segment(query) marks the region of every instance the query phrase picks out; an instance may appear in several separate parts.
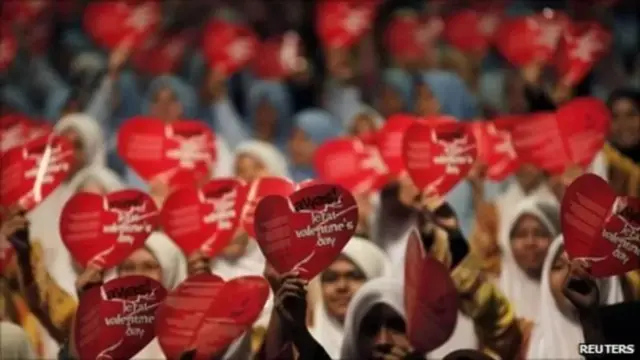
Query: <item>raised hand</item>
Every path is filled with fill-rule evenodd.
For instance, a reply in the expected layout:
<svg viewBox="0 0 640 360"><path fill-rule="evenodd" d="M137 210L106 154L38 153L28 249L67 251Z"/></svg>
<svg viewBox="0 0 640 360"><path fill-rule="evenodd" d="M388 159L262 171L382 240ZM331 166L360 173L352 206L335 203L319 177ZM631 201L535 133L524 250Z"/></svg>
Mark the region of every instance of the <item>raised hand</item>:
<svg viewBox="0 0 640 360"><path fill-rule="evenodd" d="M197 250L188 257L187 262L187 267L188 275L190 276L198 274L205 273L210 271L210 267L209 265L210 259L204 255L201 251Z"/></svg>
<svg viewBox="0 0 640 360"><path fill-rule="evenodd" d="M563 293L579 311L588 311L597 308L599 301L599 290L594 278L588 273L589 265L587 262L579 260L574 260L571 264L571 268L564 285L563 289Z"/></svg>
<svg viewBox="0 0 640 360"><path fill-rule="evenodd" d="M279 287L275 295L275 305L278 315L291 326L296 329L302 329L306 328L306 310L307 304L306 300L307 290L307 281L299 278L298 272L291 272L281 275L279 283Z"/></svg>

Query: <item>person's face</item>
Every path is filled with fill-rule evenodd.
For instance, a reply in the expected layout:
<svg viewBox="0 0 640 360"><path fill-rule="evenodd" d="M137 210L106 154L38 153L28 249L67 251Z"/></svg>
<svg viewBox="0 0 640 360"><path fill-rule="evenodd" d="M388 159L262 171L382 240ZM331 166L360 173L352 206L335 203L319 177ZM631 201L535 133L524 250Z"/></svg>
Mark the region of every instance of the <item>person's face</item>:
<svg viewBox="0 0 640 360"><path fill-rule="evenodd" d="M388 85L382 86L380 97L380 108L382 115L386 117L390 116L394 114L403 112L405 105L401 95L392 87Z"/></svg>
<svg viewBox="0 0 640 360"><path fill-rule="evenodd" d="M612 105L612 120L610 138L613 143L623 148L630 148L636 146L640 143L640 109L638 109L630 99L622 98L615 101Z"/></svg>
<svg viewBox="0 0 640 360"><path fill-rule="evenodd" d="M156 92L150 110L150 115L166 122L174 121L180 118L183 112L183 108L173 92L168 88L163 88Z"/></svg>
<svg viewBox="0 0 640 360"><path fill-rule="evenodd" d="M69 178L71 177L81 169L85 167L87 159L86 149L81 137L75 130L71 129L64 131L61 135L67 138L71 143L73 147L74 155L74 162L72 166L69 174Z"/></svg>
<svg viewBox="0 0 640 360"><path fill-rule="evenodd" d="M511 246L513 255L518 266L526 273L533 278L539 279L542 270L542 266L552 239L552 235L537 218L531 215L525 214L519 218L511 234Z"/></svg>
<svg viewBox="0 0 640 360"><path fill-rule="evenodd" d="M525 192L526 193L533 191L536 187L540 185L544 177L543 172L538 169L534 166L530 164L523 164L518 170L515 175L518 182Z"/></svg>
<svg viewBox="0 0 640 360"><path fill-rule="evenodd" d="M355 292L363 285L366 280L364 273L347 258L341 255L322 273L321 277L322 293L325 305L328 313L342 323L345 317L348 305Z"/></svg>
<svg viewBox="0 0 640 360"><path fill-rule="evenodd" d="M385 304L377 304L369 311L360 324L358 336L358 352L366 359L371 359L374 351L381 348L383 352L385 348L390 349L392 346L396 345L408 348L409 342L406 332L406 325L400 314L399 314L389 306Z"/></svg>
<svg viewBox="0 0 640 360"><path fill-rule="evenodd" d="M225 247L221 253L222 257L228 260L234 261L238 259L244 255L246 251L247 247L249 243L249 235L242 229L238 229L235 235L229 244Z"/></svg>
<svg viewBox="0 0 640 360"><path fill-rule="evenodd" d="M371 115L364 113L362 113L357 115L355 119L353 125L351 129L351 134L355 136L361 136L372 133L376 130L376 126L375 121Z"/></svg>
<svg viewBox="0 0 640 360"><path fill-rule="evenodd" d="M264 98L259 104L256 110L255 119L255 131L257 139L266 140L272 140L274 136L275 130L277 125L278 115L277 109L269 102Z"/></svg>
<svg viewBox="0 0 640 360"><path fill-rule="evenodd" d="M297 165L308 165L312 164L313 154L315 149L315 145L301 129L297 128L294 131L291 138L290 138L288 146L291 157L292 162Z"/></svg>
<svg viewBox="0 0 640 360"><path fill-rule="evenodd" d="M118 274L120 277L136 275L148 277L160 282L162 281L162 269L160 264L150 251L144 248L140 248L136 250L119 265L118 270Z"/></svg>
<svg viewBox="0 0 640 360"><path fill-rule="evenodd" d="M98 182L91 180L89 180L82 185L79 190L83 192L87 192L96 194L103 195L107 193L106 189L100 184Z"/></svg>
<svg viewBox="0 0 640 360"><path fill-rule="evenodd" d="M417 85L416 93L417 97L416 104L416 108L418 115L423 116L431 116L438 115L440 111L440 105L438 101L435 97L432 92L428 87L423 84Z"/></svg>
<svg viewBox="0 0 640 360"><path fill-rule="evenodd" d="M247 154L240 154L236 157L235 168L235 173L237 177L247 182L251 182L259 177L264 174L265 170L264 166L256 159L254 157Z"/></svg>
<svg viewBox="0 0 640 360"><path fill-rule="evenodd" d="M568 298L564 297L563 290L565 280L569 273L570 268L570 264L566 254L563 250L556 253L549 275L549 279L550 289L556 305L562 313L568 315L573 313L575 308Z"/></svg>

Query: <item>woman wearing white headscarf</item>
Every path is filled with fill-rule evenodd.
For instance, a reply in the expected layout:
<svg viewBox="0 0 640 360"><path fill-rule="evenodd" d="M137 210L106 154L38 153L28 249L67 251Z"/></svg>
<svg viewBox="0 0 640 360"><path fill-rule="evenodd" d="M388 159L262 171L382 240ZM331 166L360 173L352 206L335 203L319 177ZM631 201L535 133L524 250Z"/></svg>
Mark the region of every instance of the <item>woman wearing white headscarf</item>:
<svg viewBox="0 0 640 360"><path fill-rule="evenodd" d="M519 203L510 219L509 223L504 224L500 231L499 242L502 254L501 269L498 281L498 285L514 307L517 316L529 320L534 320L540 315L539 308L540 279L542 268L549 246L560 231L559 216L559 206L537 197L529 197Z"/></svg>
<svg viewBox="0 0 640 360"><path fill-rule="evenodd" d="M276 147L269 143L259 140L249 140L239 144L235 150L235 172L237 176L248 182L252 181L261 176L273 176L286 178L290 178L287 161L283 154Z"/></svg>
<svg viewBox="0 0 640 360"><path fill-rule="evenodd" d="M569 270L569 264L563 254L563 238L559 235L551 245L544 263L542 274L540 302L540 312L544 316L540 316L534 326L528 346L526 358L531 360L540 359L555 359L562 360L579 359L578 345L584 341L582 328L577 317L575 309L568 299L562 293L563 284ZM622 291L619 281L615 278L598 280L601 304L611 305L622 301Z"/></svg>
<svg viewBox="0 0 640 360"><path fill-rule="evenodd" d="M367 281L390 274L391 264L385 253L374 244L363 238L353 237L343 249L341 255L320 276L321 294L313 306L313 322L309 330L312 335L325 350L332 359L339 359L344 331L344 319L349 301L358 289ZM340 278L346 280L341 282Z"/></svg>

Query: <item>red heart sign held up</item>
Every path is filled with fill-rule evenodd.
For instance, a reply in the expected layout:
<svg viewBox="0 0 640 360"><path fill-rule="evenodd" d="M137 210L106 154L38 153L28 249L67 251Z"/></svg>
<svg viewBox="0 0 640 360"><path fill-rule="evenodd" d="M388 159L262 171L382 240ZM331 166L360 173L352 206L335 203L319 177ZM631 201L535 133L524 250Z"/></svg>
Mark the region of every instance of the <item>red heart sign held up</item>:
<svg viewBox="0 0 640 360"><path fill-rule="evenodd" d="M120 0L119 2L94 2L89 4L85 13L83 21L85 27L95 40L101 45L109 49L114 49L121 45L124 41L131 41L131 46L135 48L141 46L151 35L155 33L159 26L161 21L161 9L158 3L154 1L141 1L136 4L129 4Z"/></svg>
<svg viewBox="0 0 640 360"><path fill-rule="evenodd" d="M326 268L340 253L342 249L350 239L356 229L358 216L358 208L354 197L345 189L336 185L321 184L302 188L286 198L281 196L267 196L258 204L255 217L256 238L261 249L269 263L280 273L298 270L304 279L311 279Z"/></svg>
<svg viewBox="0 0 640 360"><path fill-rule="evenodd" d="M478 157L483 163L487 165L487 178L496 181L502 181L515 172L520 166L516 152L511 139L511 133L504 128L508 128L511 122L521 120L518 118L502 118L497 121L489 122L475 122L471 123L472 128L478 149Z"/></svg>
<svg viewBox="0 0 640 360"><path fill-rule="evenodd" d="M408 129L404 138L403 157L407 171L416 186L436 196L444 196L459 182L468 174L477 156L477 149L474 137L470 128L463 123L451 122L444 122L432 124L417 122Z"/></svg>
<svg viewBox="0 0 640 360"><path fill-rule="evenodd" d="M37 138L51 133L52 127L48 124L39 122L20 114L7 114L0 117L0 154Z"/></svg>
<svg viewBox="0 0 640 360"><path fill-rule="evenodd" d="M409 234L406 252L405 273L405 289L404 300L407 320L407 333L412 345L423 353L427 353L439 347L449 339L456 327L458 312L458 295L448 270L444 265L427 255L423 246L418 230L414 228Z"/></svg>
<svg viewBox="0 0 640 360"><path fill-rule="evenodd" d="M325 48L349 48L362 38L370 28L375 15L376 5L371 2L353 3L342 1L323 1L318 4L316 15L317 32Z"/></svg>
<svg viewBox="0 0 640 360"><path fill-rule="evenodd" d="M269 294L269 286L265 279L257 276L240 277L225 283L220 277L212 274L200 274L188 278L168 295L166 300L159 308L157 313L156 332L160 346L168 359L177 360L186 351L197 349L196 357L209 359L230 344L233 340L239 336L256 320L263 308Z"/></svg>
<svg viewBox="0 0 640 360"><path fill-rule="evenodd" d="M261 276L245 276L243 277L235 278L225 283L219 294L215 299L206 313L196 338L196 360L210 360L212 354L218 354L225 349L236 339L249 329L258 318L269 296L270 288L268 282Z"/></svg>
<svg viewBox="0 0 640 360"><path fill-rule="evenodd" d="M91 263L106 269L117 265L135 250L143 246L146 239L158 226L158 211L152 198L147 194L137 190L122 190L103 195L85 192L76 193L65 205L60 215L60 234L63 242L72 255L83 267Z"/></svg>
<svg viewBox="0 0 640 360"><path fill-rule="evenodd" d="M92 288L83 293L76 313L75 338L79 358L100 360L115 359L129 359L145 347L155 337L154 324L156 316L156 309L166 296L166 291L159 282L144 276L130 276L115 279L106 283L101 286Z"/></svg>
<svg viewBox="0 0 640 360"><path fill-rule="evenodd" d="M245 66L255 57L258 44L257 37L253 31L244 25L229 22L219 19L215 19L208 24L205 30L203 40L203 52L210 66L222 74L227 75L231 75Z"/></svg>
<svg viewBox="0 0 640 360"><path fill-rule="evenodd" d="M515 123L510 129L514 146L518 155L523 163L530 163L553 174L562 174L566 168L572 165L588 166L602 148L610 123L610 117L605 105L599 100L592 98L576 98L563 105L554 113L536 113Z"/></svg>
<svg viewBox="0 0 640 360"><path fill-rule="evenodd" d="M213 167L216 159L215 135L204 123L197 121L182 120L168 124L158 119L140 116L127 120L118 132L118 154L147 182L159 177L167 179L172 187L183 185L189 185L203 181L209 178L210 171Z"/></svg>
<svg viewBox="0 0 640 360"><path fill-rule="evenodd" d="M292 31L281 36L270 38L259 45L257 53L261 55L256 57L252 60L252 70L253 74L263 79L281 80L299 70L300 61L302 60L301 55L300 36Z"/></svg>
<svg viewBox="0 0 640 360"><path fill-rule="evenodd" d="M596 22L588 22L586 23L578 23L568 27L561 38L559 43L555 61L555 66L559 76L566 85L574 86L581 82L594 66L610 49L612 41L612 37L610 33Z"/></svg>
<svg viewBox="0 0 640 360"><path fill-rule="evenodd" d="M328 141L319 146L314 153L314 166L319 176L323 181L340 185L344 187L355 194L365 193L383 186L386 179L386 167L380 156L376 147L365 145L361 140L352 138L336 138Z"/></svg>
<svg viewBox="0 0 640 360"><path fill-rule="evenodd" d="M240 222L240 214L246 198L246 189L243 183L234 179L216 179L209 182L200 188L190 186L182 187L172 192L165 201L161 213L161 222L164 231L188 256L198 249L208 257L213 257L226 246L235 234Z"/></svg>
<svg viewBox="0 0 640 360"><path fill-rule="evenodd" d="M255 215L256 208L258 204L265 196L272 195L277 195L285 197L290 195L295 189L296 185L287 179L276 177L263 177L256 180L247 186L246 194L246 200L241 213L241 225L250 237L255 238L256 236L254 229Z"/></svg>
<svg viewBox="0 0 640 360"><path fill-rule="evenodd" d="M470 9L466 9L455 13L447 18L446 17L443 36L448 42L458 49L466 52L470 52L478 54L485 54L494 41L495 34L501 21L501 14L496 11L479 11Z"/></svg>
<svg viewBox="0 0 640 360"><path fill-rule="evenodd" d="M620 275L640 268L640 199L626 196L616 196L606 181L594 174L585 174L576 179L566 190L561 206L562 222L562 229L566 251L572 259L583 259L591 263L591 272L593 276L602 277Z"/></svg>
<svg viewBox="0 0 640 360"><path fill-rule="evenodd" d="M0 191L0 206L7 208L17 204L27 210L31 210L53 192L68 176L73 166L74 158L73 145L63 137L52 134L48 134L32 140L22 145L9 150L0 157L0 184L2 184Z"/></svg>
<svg viewBox="0 0 640 360"><path fill-rule="evenodd" d="M169 36L165 36L148 41L144 46L136 51L132 57L132 61L134 65L139 71L158 76L166 74L171 74L181 63L194 35L187 31L183 31L177 34Z"/></svg>

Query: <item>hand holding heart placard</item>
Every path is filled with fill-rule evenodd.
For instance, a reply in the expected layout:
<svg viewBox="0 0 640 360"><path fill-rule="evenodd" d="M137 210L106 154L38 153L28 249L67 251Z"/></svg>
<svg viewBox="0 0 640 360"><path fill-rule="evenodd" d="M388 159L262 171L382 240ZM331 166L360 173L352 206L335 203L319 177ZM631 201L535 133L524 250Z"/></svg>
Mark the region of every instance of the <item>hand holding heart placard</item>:
<svg viewBox="0 0 640 360"><path fill-rule="evenodd" d="M185 351L196 349L196 359L208 359L224 349L247 329L256 320L263 308L269 294L269 285L264 278L256 276L239 277L227 282L215 275L206 273L189 277L167 296L166 300L159 308L157 313L156 332L160 346L169 360L178 359Z"/></svg>
<svg viewBox="0 0 640 360"><path fill-rule="evenodd" d="M145 180L149 182L157 178L166 178L172 187L197 183L208 178L216 160L216 149L215 136L205 124L199 121L185 120L173 122L169 124L154 118L139 116L126 121L118 132L117 144L118 154Z"/></svg>
<svg viewBox="0 0 640 360"><path fill-rule="evenodd" d="M207 257L213 257L227 245L234 235L240 223L240 214L245 203L246 193L246 188L241 181L233 179L216 179L209 182L200 188L189 186L182 187L171 193L165 201L160 216L163 230L183 251L188 256L198 249Z"/></svg>
<svg viewBox="0 0 640 360"><path fill-rule="evenodd" d="M591 274L598 277L621 275L629 271L640 269L640 199L626 196L616 196L606 181L594 174L585 174L576 179L566 190L561 207L563 236L566 250L571 259L579 259L586 260L590 265Z"/></svg>
<svg viewBox="0 0 640 360"><path fill-rule="evenodd" d="M477 148L471 128L462 123L452 122L429 123L417 122L407 130L404 140L402 155L408 173L416 186L434 196L444 196L459 182L466 177L477 157Z"/></svg>
<svg viewBox="0 0 640 360"><path fill-rule="evenodd" d="M60 235L63 242L76 261L85 267L90 263L104 269L110 268L118 264L134 251L143 246L147 238L158 226L158 210L152 198L147 194L137 190L122 190L103 195L85 192L77 193L65 204L60 216Z"/></svg>
<svg viewBox="0 0 640 360"><path fill-rule="evenodd" d="M98 287L93 287L82 294L76 315L74 335L77 352L80 359L129 359L145 347L155 336L154 325L156 317L156 309L160 303L164 301L167 293L160 283L150 278L143 276L127 276L110 281Z"/></svg>
<svg viewBox="0 0 640 360"><path fill-rule="evenodd" d="M435 259L427 255L418 230L414 228L409 233L406 251L405 274L405 287L404 300L407 322L407 333L412 345L422 353L427 353L439 347L447 341L453 333L456 326L458 313L458 294L447 268Z"/></svg>
<svg viewBox="0 0 640 360"><path fill-rule="evenodd" d="M277 195L285 197L290 195L295 190L296 184L286 179L277 177L263 177L254 181L246 187L246 200L241 213L241 225L250 237L255 238L256 236L254 229L255 215L256 208L261 199L269 195Z"/></svg>
<svg viewBox="0 0 640 360"><path fill-rule="evenodd" d="M17 204L26 210L31 210L48 196L68 177L74 162L74 153L72 144L64 137L50 133L32 140L20 146L15 147L2 154L0 172L0 206L8 208Z"/></svg>
<svg viewBox="0 0 640 360"><path fill-rule="evenodd" d="M358 220L358 208L354 197L345 189L336 185L318 184L300 189L288 197L274 195L263 198L256 208L255 221L255 232L258 243L268 262L281 274L296 270L300 272L302 278L309 280L325 269L340 253L355 231Z"/></svg>

